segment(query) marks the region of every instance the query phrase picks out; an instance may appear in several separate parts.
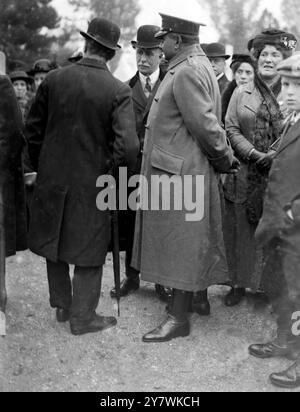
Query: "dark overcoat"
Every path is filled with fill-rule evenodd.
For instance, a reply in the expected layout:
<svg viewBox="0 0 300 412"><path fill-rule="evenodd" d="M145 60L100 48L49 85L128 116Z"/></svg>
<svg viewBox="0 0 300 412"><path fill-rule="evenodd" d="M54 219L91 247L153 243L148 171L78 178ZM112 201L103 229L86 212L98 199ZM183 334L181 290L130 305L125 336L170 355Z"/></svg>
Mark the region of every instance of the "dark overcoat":
<svg viewBox="0 0 300 412"><path fill-rule="evenodd" d="M299 160L300 156L300 120L295 125L290 128L283 136L281 144L275 158L270 174L268 187L266 193L263 216L256 232L256 238L258 243L265 247L265 253L268 260L266 266L263 276L262 284L265 290L273 300L283 295L287 291L290 297L300 296L300 280L299 276L300 254L300 164ZM291 209L293 219L286 213Z"/></svg>
<svg viewBox="0 0 300 412"><path fill-rule="evenodd" d="M0 76L0 184L3 188L5 223L6 245L6 256L14 255L17 251L21 251L27 249L27 236L25 198L24 184L21 155L24 142L22 131L23 127L21 113L16 98L14 90L9 79L5 76Z"/></svg>
<svg viewBox="0 0 300 412"><path fill-rule="evenodd" d="M151 106L156 93L163 79L164 75L160 70L160 76L153 89L151 95L147 98L143 90L138 71L133 78L128 81L128 85L132 88L132 94L134 110L136 122L136 126L137 134L139 138L141 145L141 149L143 149L145 134L146 130L145 127Z"/></svg>
<svg viewBox="0 0 300 412"><path fill-rule="evenodd" d="M299 160L300 156L300 120L283 135L282 142L278 150L270 173L269 182L265 197L264 208L264 212L258 228L256 232L256 239L260 245L265 246L275 238L279 238L284 235L286 229L290 227L287 217L286 209L292 208L297 222L300 218L300 164ZM300 255L300 231L296 243L299 254Z"/></svg>
<svg viewBox="0 0 300 412"><path fill-rule="evenodd" d="M196 177L204 180L202 198L204 215L194 222L188 221L186 207L179 211L175 206L169 210L146 210L138 211L134 246L133 267L140 271L144 280L169 287L192 292L202 290L212 285L227 281L227 269L222 231L221 210L221 203L218 172L225 172L230 168L233 157L232 150L228 145L225 132L221 126L221 100L216 78L209 62L200 46L195 45L188 47L170 62L169 70L159 88L150 110L146 132L142 173L150 183L153 176L166 176L181 180L186 176L190 176L192 181L191 193L196 191ZM150 190L149 201L148 206L153 202Z"/></svg>
<svg viewBox="0 0 300 412"><path fill-rule="evenodd" d="M218 82L221 95L222 96L228 86L230 82L225 74L218 80Z"/></svg>
<svg viewBox="0 0 300 412"><path fill-rule="evenodd" d="M135 123L130 88L126 85L113 77L104 63L93 59L85 58L76 64L53 72L46 79L40 87L28 117L26 131L30 157L34 168L39 172L32 207L32 217L30 223L30 249L35 253L55 262L59 260L82 267L96 267L104 264L110 240L110 211L99 211L96 205L97 196L101 190L96 187L97 180L100 176L109 174L113 165L128 165L131 170L135 168L139 145L135 129Z"/></svg>

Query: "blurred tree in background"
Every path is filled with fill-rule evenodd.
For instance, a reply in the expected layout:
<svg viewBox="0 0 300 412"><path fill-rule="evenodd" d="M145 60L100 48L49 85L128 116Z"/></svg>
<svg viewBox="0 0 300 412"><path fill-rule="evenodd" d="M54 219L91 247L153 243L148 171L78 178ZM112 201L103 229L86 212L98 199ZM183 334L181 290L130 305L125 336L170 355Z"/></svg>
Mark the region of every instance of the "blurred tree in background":
<svg viewBox="0 0 300 412"><path fill-rule="evenodd" d="M220 36L219 40L225 44L232 45L236 53L242 52L246 51L248 41L257 34L268 28L278 28L291 30L296 34L298 24L300 20L300 0L282 0L282 10L285 20L280 22L273 14L270 10L266 9L261 10L262 6L266 5L266 1L260 0L199 0L200 3L207 6L210 11L211 17Z"/></svg>
<svg viewBox="0 0 300 412"><path fill-rule="evenodd" d="M255 27L257 23L257 10L262 0L250 0L246 1L242 0L199 0L200 3L207 5L210 11L211 18L215 25L216 29L220 35L220 41L225 44L229 44L233 46L235 53L244 52L248 42L255 30Z"/></svg>
<svg viewBox="0 0 300 412"><path fill-rule="evenodd" d="M70 4L75 6L77 10L83 9L86 10L90 10L91 14L91 18L98 17L109 19L120 26L122 33L121 42L126 46L136 35L136 24L135 20L140 11L139 0L69 0ZM117 67L122 54L118 51L116 58L111 62L110 67L113 72Z"/></svg>
<svg viewBox="0 0 300 412"><path fill-rule="evenodd" d="M298 0L283 0L282 3L282 12L285 23L287 29L294 34L295 34L298 39L299 43L300 41L300 25L299 27L300 19L300 1Z"/></svg>
<svg viewBox="0 0 300 412"><path fill-rule="evenodd" d="M9 69L14 69L22 65L22 63L26 66L30 65L35 60L41 57L51 57L51 49L53 44L57 43L61 48L68 38L68 33L63 32L59 37L51 33L51 31L58 28L60 20L56 10L51 5L51 0L0 0L0 50L5 52L9 65Z"/></svg>

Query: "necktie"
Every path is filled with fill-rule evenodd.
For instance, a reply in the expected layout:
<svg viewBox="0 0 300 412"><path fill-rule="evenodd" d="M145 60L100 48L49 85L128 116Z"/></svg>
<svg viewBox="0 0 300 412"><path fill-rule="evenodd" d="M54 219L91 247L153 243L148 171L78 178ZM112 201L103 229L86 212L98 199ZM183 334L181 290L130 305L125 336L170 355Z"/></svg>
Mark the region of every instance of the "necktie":
<svg viewBox="0 0 300 412"><path fill-rule="evenodd" d="M147 77L146 82L145 89L145 93L147 97L149 97L152 91L151 82L151 81L150 77Z"/></svg>

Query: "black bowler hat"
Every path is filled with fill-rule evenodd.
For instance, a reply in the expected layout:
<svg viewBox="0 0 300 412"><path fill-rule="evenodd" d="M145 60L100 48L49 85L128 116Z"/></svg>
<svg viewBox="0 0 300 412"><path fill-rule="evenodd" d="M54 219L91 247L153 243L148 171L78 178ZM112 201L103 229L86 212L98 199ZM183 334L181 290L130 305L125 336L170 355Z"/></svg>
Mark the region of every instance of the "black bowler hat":
<svg viewBox="0 0 300 412"><path fill-rule="evenodd" d="M161 38L168 34L168 33L172 33L189 36L193 36L195 37L199 35L200 26L207 26L204 24L191 21L159 13L162 18L162 27L159 32L154 36L157 38Z"/></svg>
<svg viewBox="0 0 300 412"><path fill-rule="evenodd" d="M212 44L208 44L206 48L206 53L208 58L223 58L226 60L228 60L231 56L226 54L225 46L223 44L219 43L210 43Z"/></svg>
<svg viewBox="0 0 300 412"><path fill-rule="evenodd" d="M156 34L160 31L160 27L152 25L144 25L139 28L137 34L137 41L132 41L131 43L134 48L142 48L146 49L159 48L161 44L161 40L155 37Z"/></svg>
<svg viewBox="0 0 300 412"><path fill-rule="evenodd" d="M94 18L89 24L87 33L80 30L80 34L87 39L92 40L101 45L107 48L113 50L117 50L122 48L118 43L120 39L121 33L119 26L112 22L108 20L101 18Z"/></svg>
<svg viewBox="0 0 300 412"><path fill-rule="evenodd" d="M24 71L20 71L20 70L18 71L14 71L9 74L9 76L12 82L16 81L21 80L25 81L27 84L32 84L33 82L33 78L32 78Z"/></svg>

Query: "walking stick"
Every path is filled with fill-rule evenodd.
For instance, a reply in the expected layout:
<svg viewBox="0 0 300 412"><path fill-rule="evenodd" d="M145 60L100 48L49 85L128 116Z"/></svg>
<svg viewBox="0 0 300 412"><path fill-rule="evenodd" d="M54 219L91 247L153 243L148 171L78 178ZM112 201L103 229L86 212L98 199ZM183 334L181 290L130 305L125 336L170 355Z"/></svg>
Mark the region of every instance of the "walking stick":
<svg viewBox="0 0 300 412"><path fill-rule="evenodd" d="M6 256L5 239L4 216L4 207L3 190L3 186L0 182L0 336L6 336L6 314L5 316L7 299L6 284L5 262Z"/></svg>
<svg viewBox="0 0 300 412"><path fill-rule="evenodd" d="M113 251L113 262L114 276L116 295L118 311L118 317L120 317L120 302L121 298L120 293L121 284L120 261L120 256L119 233L119 226L118 211L116 210L112 212L112 229Z"/></svg>

